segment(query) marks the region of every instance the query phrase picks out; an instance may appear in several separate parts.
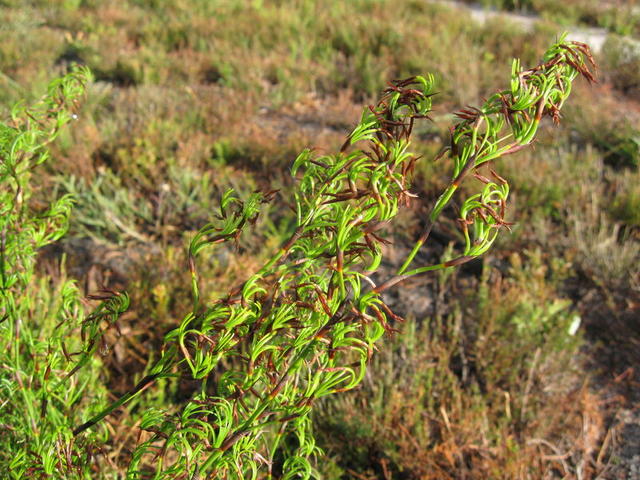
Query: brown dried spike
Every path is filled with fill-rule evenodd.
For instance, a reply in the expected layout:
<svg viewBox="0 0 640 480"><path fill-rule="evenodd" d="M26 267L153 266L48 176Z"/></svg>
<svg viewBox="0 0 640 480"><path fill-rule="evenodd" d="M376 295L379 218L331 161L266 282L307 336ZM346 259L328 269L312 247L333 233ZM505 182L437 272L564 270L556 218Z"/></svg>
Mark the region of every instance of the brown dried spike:
<svg viewBox="0 0 640 480"><path fill-rule="evenodd" d="M472 175L481 182L485 184L488 184L492 182L490 181L491 180L477 172L476 170Z"/></svg>
<svg viewBox="0 0 640 480"><path fill-rule="evenodd" d="M108 300L116 296L119 296L119 293L116 292L111 290L105 289L101 289L101 290L94 294L89 294L88 293L87 298L91 300L102 300L100 301Z"/></svg>
<svg viewBox="0 0 640 480"><path fill-rule="evenodd" d="M567 53L565 56L565 61L584 76L590 83L597 83L596 79L584 63L580 55L572 48L566 45L560 45ZM579 51L583 53L586 56L589 63L595 66L595 63L591 54L589 47L582 43L583 48L578 47ZM577 46L576 42L573 43Z"/></svg>
<svg viewBox="0 0 640 480"><path fill-rule="evenodd" d="M310 162L311 163L325 169L329 169L330 167L329 165L316 159L311 159Z"/></svg>
<svg viewBox="0 0 640 480"><path fill-rule="evenodd" d="M63 353L64 356L67 361L67 362L71 362L71 357L69 354L64 341L62 341L61 344L62 349Z"/></svg>
<svg viewBox="0 0 640 480"><path fill-rule="evenodd" d="M409 85L417 83L416 82L416 78L417 77L413 76L402 80L394 80L393 83L398 86L401 87L405 87Z"/></svg>
<svg viewBox="0 0 640 480"><path fill-rule="evenodd" d="M578 50L585 55L588 61L593 68L596 73L597 73L598 69L597 63L596 63L594 58L593 57L592 52L590 48L587 44L580 42L574 42L577 46Z"/></svg>
<svg viewBox="0 0 640 480"><path fill-rule="evenodd" d="M388 315L395 321L399 323L404 323L405 319L402 317L396 314L383 302L382 301L379 305L383 308ZM394 329L396 328L388 327L390 328L389 332L397 332L400 330Z"/></svg>
<svg viewBox="0 0 640 480"><path fill-rule="evenodd" d="M332 313L329 307L326 299L323 292L322 291L318 286L314 285L314 288L316 292L318 300L319 300L321 304L323 309L328 316L332 316Z"/></svg>
<svg viewBox="0 0 640 480"><path fill-rule="evenodd" d="M508 183L506 179L495 172L495 170L491 169L490 170L491 175L500 183L500 184L505 185Z"/></svg>
<svg viewBox="0 0 640 480"><path fill-rule="evenodd" d="M472 122L476 120L481 113L479 109L471 106L468 106L454 113L455 116L464 120L470 121Z"/></svg>
<svg viewBox="0 0 640 480"><path fill-rule="evenodd" d="M559 125L561 116L560 111L556 105L552 104L550 104L548 108L548 113L552 118L554 125Z"/></svg>
<svg viewBox="0 0 640 480"><path fill-rule="evenodd" d="M499 94L501 105L501 112L505 119L508 125L511 126L512 124L512 112L510 108L512 104L508 103L510 102L502 92Z"/></svg>
<svg viewBox="0 0 640 480"><path fill-rule="evenodd" d="M389 240L379 236L372 232L369 234L377 241L385 245L390 245L393 243Z"/></svg>

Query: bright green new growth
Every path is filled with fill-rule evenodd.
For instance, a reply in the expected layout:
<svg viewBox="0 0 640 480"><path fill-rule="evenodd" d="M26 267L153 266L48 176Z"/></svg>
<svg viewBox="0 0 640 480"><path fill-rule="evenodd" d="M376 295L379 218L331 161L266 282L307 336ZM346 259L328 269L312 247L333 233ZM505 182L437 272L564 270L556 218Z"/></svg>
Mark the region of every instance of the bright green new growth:
<svg viewBox="0 0 640 480"><path fill-rule="evenodd" d="M65 195L44 208L35 209L32 202L31 171L49 158L46 146L55 139L61 127L70 121L91 74L85 69L77 69L68 75L51 83L46 97L31 107L20 105L14 107L9 125L0 124L0 268L0 349L2 353L0 369L0 388L1 464L8 466L8 478L50 478L54 475L62 475L66 478L91 478L91 446L99 436L93 435L86 439L74 439L72 431L82 410L91 411L103 408L104 390L97 381L97 364L88 350L73 369L72 355L84 348L78 332L83 316L80 293L73 281L63 278L52 288L48 279L35 277L35 262L38 249L59 239L66 233L73 199ZM71 377L80 366L88 367Z"/></svg>
<svg viewBox="0 0 640 480"><path fill-rule="evenodd" d="M222 198L218 221L202 228L190 243L189 252L193 308L166 338L158 359L148 374L129 392L96 415L84 413L85 422L72 431L78 441L88 429L139 394L154 381L163 377L186 376L199 381L199 391L179 412L145 411L139 427L150 433L134 452L128 471L129 478L256 478L263 473L289 478L308 478L315 475L309 459L319 453L311 433L310 411L316 399L358 386L377 342L400 319L382 302L381 293L410 277L459 265L488 251L501 226L509 226L504 217L509 189L507 181L491 170L492 180L475 170L531 143L545 114L556 120L578 72L593 80L585 61L592 62L587 45L561 40L546 53L542 65L522 72L516 60L513 66L511 88L491 96L480 109L468 108L456 113L460 120L451 130L449 152L453 161L452 180L438 199L415 246L396 275L377 285L372 277L381 264L385 230L398 212L414 195L409 192L416 158L409 149L414 122L427 117L434 93L431 75L392 83L376 105L368 108L338 154L315 157L309 149L298 156L291 169L299 184L295 197L296 227L289 239L257 273L216 302L204 304L199 286L197 257L213 245L238 240L245 226L255 221L263 204L271 200L275 192L255 193L243 202L230 190ZM129 303L126 294L107 293L101 306L81 324L84 343L74 366L65 363L43 391L44 397L80 384L107 327L114 324ZM410 268L434 225L464 179L473 172L481 188L461 203L459 220L465 249L443 263ZM18 304L12 299L22 291L8 284L19 263L6 252L3 234L3 313L9 320L0 337L8 344L15 335ZM54 211L62 221L54 234L49 226L18 233L52 241L62 235L70 201L64 198ZM2 180L17 187L9 197L17 213L19 182L26 184L3 153ZM71 416L62 416L63 438L68 441ZM20 217L18 213L0 225L16 230ZM14 130L2 130L10 152ZM51 347L52 356L65 351L59 342ZM73 83L80 70L59 84ZM42 243L37 243L28 253L33 268L33 253ZM35 411L30 421L35 427L40 422ZM6 374L7 385L20 376Z"/></svg>
<svg viewBox="0 0 640 480"><path fill-rule="evenodd" d="M410 276L426 271L424 267L406 272L430 232L433 225L469 172L497 159L520 150L533 141L542 118L548 114L557 125L560 117L559 112L570 92L573 81L579 73L592 82L594 78L585 64L585 60L595 66L587 45L577 42L565 43L565 35L544 54L543 63L529 70L520 70L520 61L513 59L510 89L494 93L480 108L468 107L455 114L462 120L451 130L451 143L449 148L454 164L451 181L433 207L423 233L398 273ZM497 227L504 225L504 212L509 190L507 182L492 171L497 183L476 174L477 178L487 185L481 193L467 198L461 208L461 222L466 242L465 252L456 261L467 261L487 251L497 236ZM472 240L469 235L468 225L472 225Z"/></svg>

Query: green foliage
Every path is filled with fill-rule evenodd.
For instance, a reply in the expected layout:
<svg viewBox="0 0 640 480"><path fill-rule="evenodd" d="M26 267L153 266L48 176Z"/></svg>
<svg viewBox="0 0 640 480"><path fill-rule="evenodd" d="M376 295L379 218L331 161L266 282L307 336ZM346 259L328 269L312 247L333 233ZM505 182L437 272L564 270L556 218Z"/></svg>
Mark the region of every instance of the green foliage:
<svg viewBox="0 0 640 480"><path fill-rule="evenodd" d="M276 192L255 192L242 202L231 189L222 196L218 221L204 226L191 241L189 251L193 306L179 326L165 337L161 358L132 390L74 431L77 436L135 397L152 382L178 374L198 382L197 394L177 412L152 410L144 417L143 426L152 436L136 448L128 473L133 478L172 478L180 474L225 476L229 478L256 478L262 468L287 478L314 476L309 459L319 453L309 427L312 404L324 397L354 388L362 381L375 344L398 318L382 300L381 293L413 276L457 266L485 253L495 240L498 229L509 224L503 219L509 190L506 180L493 172L494 182L477 171L486 164L525 147L533 140L543 115L556 119L578 73L593 80L585 62L592 61L587 45L560 41L546 53L541 65L524 71L513 61L511 89L492 95L480 109L467 108L457 114L459 121L452 129L449 151L453 162L451 181L433 207L426 228L397 274L378 286L371 277L381 264L384 229L413 195L409 190L416 157L409 151L413 123L428 116L434 84L433 77L415 77L390 84L377 104L367 109L338 154L315 157L309 149L302 152L292 166L292 175L299 176L294 208L297 220L295 230L281 248L252 276L214 303L203 303L196 258L208 247L239 239L245 226L255 222L263 204L270 201ZM465 241L463 251L440 263L409 269L433 227L467 175L473 172L481 188L463 201L459 221ZM292 437L297 439L294 448L284 447ZM288 450L283 460L278 462L281 448Z"/></svg>
<svg viewBox="0 0 640 480"><path fill-rule="evenodd" d="M13 108L11 122L0 125L0 226L0 396L0 423L2 427L0 462L9 478L50 478L55 475L62 475L66 478L91 478L93 444L101 444L106 440L102 431L82 439L73 439L72 428L83 416L104 407L105 389L97 382L98 362L92 355L99 346L100 335L96 329L92 329L88 340L91 350L83 351L87 325L82 321L83 309L79 292L74 282L66 278L63 271L52 286L52 279L36 274L35 263L38 250L62 237L67 229L72 200L70 196L62 196L44 207L36 207L32 201L33 172L49 158L47 146L57 135L62 127L71 120L90 75L86 69L74 69L71 73L51 83L46 97L29 107L20 104ZM81 365L87 367L76 374Z"/></svg>
<svg viewBox="0 0 640 480"><path fill-rule="evenodd" d="M45 100L29 109L14 109L13 124L2 129L2 182L7 185L2 222L2 331L7 353L6 392L21 392L28 404L23 411L8 400L3 406L9 430L13 432L11 474L49 475L65 469L67 476L87 477L92 469L89 446L107 441L92 430L113 412L138 401L144 391L158 381L175 378L189 380L196 390L180 407L146 409L140 421L140 439L128 467L128 478L257 478L264 474L288 479L318 476L310 461L320 453L311 430L311 408L319 399L357 387L363 380L377 341L400 320L383 301L382 293L412 277L452 268L484 254L496 240L499 229L510 225L505 219L509 183L490 168L489 179L479 169L532 143L544 115L556 120L578 74L593 80L587 62L593 63L587 46L561 39L546 53L540 66L522 70L518 61L513 62L510 88L490 96L481 107L458 111L449 146L440 155L449 154L453 165L450 178L428 217L424 230L398 273L377 284L373 276L381 265L389 225L415 194L410 192L417 157L410 149L414 124L429 115L435 77L422 75L391 83L377 104L364 110L360 121L337 154L319 156L305 149L290 169L297 183L293 204L296 220L293 232L272 257L225 296L209 302L197 262L212 246L239 241L246 229L253 224L277 191L255 191L242 199L231 189L222 195L219 214L192 238L188 250L192 305L178 326L167 334L146 374L133 388L107 406L99 405L101 388L96 395L83 391L95 380L96 357L108 329L114 328L130 302L127 294L108 291L89 297L103 302L82 321L77 292L71 283L63 283L60 306L24 326L38 296L30 292L37 249L60 238L66 230L71 201L66 195L40 213L30 207L30 171L47 159L46 146L66 123L89 75L82 68L52 84ZM461 250L433 265L415 266L419 253L461 185L472 174L478 182L467 185L457 221L464 243ZM131 197L116 197L97 184L89 189L72 181L66 187L130 218L136 215ZM521 325L519 330L538 332L565 308L558 303L539 315L541 326ZM125 228L103 222L101 226L115 237L136 231L134 222ZM74 346L71 354L65 342Z"/></svg>

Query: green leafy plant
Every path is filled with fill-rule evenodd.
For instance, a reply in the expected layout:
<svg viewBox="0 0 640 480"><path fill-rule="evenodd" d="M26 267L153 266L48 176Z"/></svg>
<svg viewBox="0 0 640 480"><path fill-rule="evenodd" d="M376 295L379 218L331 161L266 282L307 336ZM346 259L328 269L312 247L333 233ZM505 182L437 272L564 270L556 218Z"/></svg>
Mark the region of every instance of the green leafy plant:
<svg viewBox="0 0 640 480"><path fill-rule="evenodd" d="M277 469L282 478L309 477L314 473L309 458L318 452L310 430L309 414L315 400L356 387L362 379L376 341L400 319L382 302L381 293L413 276L457 266L481 255L491 247L500 228L510 225L504 218L509 191L507 182L491 170L491 179L479 173L478 169L531 143L544 116L559 121L559 112L578 73L593 81L587 62L593 63L587 45L561 40L546 53L540 66L525 70L514 60L510 89L493 94L480 108L467 108L457 113L458 122L451 130L451 144L442 154L449 153L453 163L452 179L432 209L424 230L397 274L377 285L371 277L382 261L383 232L400 208L410 201L411 176L417 159L409 150L413 123L428 116L433 94L433 77L416 77L390 84L377 104L368 108L338 154L315 157L310 149L303 152L293 164L292 175L300 175L294 208L298 222L290 238L260 270L220 300L208 305L201 302L196 258L208 247L238 239L244 228L255 220L262 204L269 202L276 192L256 192L243 202L230 190L223 196L218 221L203 227L190 243L189 256L194 306L178 327L166 336L161 357L139 384L110 407L74 430L77 436L131 399L156 379L183 374L201 382L197 394L178 412L148 411L140 426L153 434L135 450L128 474L133 478L172 478L181 475L239 478L257 478L262 467L272 476ZM461 203L459 220L464 240L464 249L442 263L424 266L412 266L420 249L462 182L473 172L481 188ZM277 455L281 448L288 450L283 458Z"/></svg>
<svg viewBox="0 0 640 480"><path fill-rule="evenodd" d="M518 61L513 62L510 88L490 96L480 108L467 107L456 114L459 121L451 128L450 144L440 155L448 154L453 164L450 181L432 208L416 244L396 274L382 282L374 280L388 239L384 236L396 214L416 196L410 191L417 156L411 153L410 142L415 122L428 118L434 93L433 76L419 76L391 83L377 104L364 110L360 121L337 154L317 156L310 150L303 151L294 162L291 173L299 182L293 206L297 222L288 240L256 273L214 303L205 301L198 272L198 257L215 245L239 241L243 231L257 219L263 205L274 198L276 191L256 192L242 201L231 189L223 195L217 220L203 227L191 241L188 252L193 306L176 328L167 334L150 370L135 387L102 410L83 409L77 414L85 421L74 428L73 436L78 444L108 415L124 406L160 378L189 378L198 385L194 394L179 410L146 409L140 421L141 434L147 432L131 456L128 478L257 478L263 474L285 478L309 477L315 475L310 458L319 453L311 431L310 413L314 403L323 397L355 388L362 380L377 341L402 320L383 302L381 294L410 278L464 264L488 251L501 228L510 226L505 218L509 183L490 168L487 174L479 170L532 143L544 116L559 121L559 111L570 92L572 81L580 74L593 81L588 63L594 64L587 45L560 39L534 68L522 70ZM128 305L126 293L104 292L97 297L104 302L81 323L82 346L73 365L68 364L44 393L54 392L86 375L107 329L112 328ZM418 255L444 210L451 204L462 182L475 176L475 191L460 202L459 219L463 249L440 263L416 266ZM12 274L16 264L3 261L3 270ZM4 341L16 336L12 320ZM62 234L60 229L46 237L50 242ZM4 311L14 315L8 300ZM5 161L11 181L11 161ZM16 228L16 216L8 228ZM69 408L73 401L60 404Z"/></svg>
<svg viewBox="0 0 640 480"><path fill-rule="evenodd" d="M71 196L63 196L44 206L33 201L33 171L50 158L46 146L55 139L61 128L73 118L75 109L90 78L88 70L79 68L52 83L47 94L41 101L29 107L20 104L13 108L10 122L0 125L0 260L0 420L2 428L0 462L9 478L50 478L55 475L71 478L88 478L94 464L91 459L94 447L105 443L104 431L100 430L84 439L74 439L72 428L80 420L79 411L93 411L104 408L105 390L98 381L99 363L91 354L98 349L101 340L84 327L82 298L73 280L67 279L63 270L54 285L51 279L37 275L35 269L38 250L56 241L65 234L72 205ZM74 359L83 348L88 349L79 359Z"/></svg>

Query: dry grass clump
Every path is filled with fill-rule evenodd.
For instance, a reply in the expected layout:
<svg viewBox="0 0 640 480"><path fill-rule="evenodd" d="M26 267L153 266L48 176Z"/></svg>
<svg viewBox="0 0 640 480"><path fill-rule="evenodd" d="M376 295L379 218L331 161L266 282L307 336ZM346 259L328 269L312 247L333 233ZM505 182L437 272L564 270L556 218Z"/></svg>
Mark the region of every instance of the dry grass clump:
<svg viewBox="0 0 640 480"><path fill-rule="evenodd" d="M327 478L481 479L486 478L595 478L610 453L602 442L606 434L603 405L589 390L579 370L581 356L577 349L580 342L574 331L579 318L567 299L558 297L557 285L568 273L568 265L558 264L550 270L542 263L544 256L538 250L524 257L512 256L508 273L484 273L481 279L459 275L418 287L414 294L416 298L454 289L459 301L447 300L448 313L402 324L402 333L385 345L375 358L362 388L326 402L316 420L322 445L334 460L326 466Z"/></svg>

